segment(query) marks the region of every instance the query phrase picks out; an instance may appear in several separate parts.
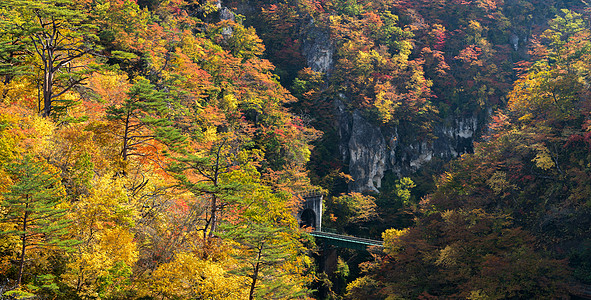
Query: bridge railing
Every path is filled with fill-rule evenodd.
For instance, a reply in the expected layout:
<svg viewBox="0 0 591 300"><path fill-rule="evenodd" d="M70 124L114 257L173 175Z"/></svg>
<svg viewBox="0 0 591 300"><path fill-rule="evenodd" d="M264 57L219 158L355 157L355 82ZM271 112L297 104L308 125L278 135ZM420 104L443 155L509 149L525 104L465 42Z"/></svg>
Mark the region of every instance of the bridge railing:
<svg viewBox="0 0 591 300"><path fill-rule="evenodd" d="M323 228L319 231L323 232L345 236L349 236L358 238L362 238L370 240L376 240L368 235L353 235L340 233L336 230L337 229L321 227Z"/></svg>
<svg viewBox="0 0 591 300"><path fill-rule="evenodd" d="M374 240L344 235L330 233L318 231L313 231L315 232L311 232L311 235L318 239L322 239L325 243L336 246L360 250L367 250L367 248L371 246L378 247L383 247L383 241Z"/></svg>

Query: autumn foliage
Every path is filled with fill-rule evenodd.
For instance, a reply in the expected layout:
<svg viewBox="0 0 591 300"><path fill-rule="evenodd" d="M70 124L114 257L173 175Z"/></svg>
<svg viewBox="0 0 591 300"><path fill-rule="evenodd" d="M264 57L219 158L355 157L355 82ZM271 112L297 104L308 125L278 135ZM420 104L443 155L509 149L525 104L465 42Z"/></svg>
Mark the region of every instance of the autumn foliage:
<svg viewBox="0 0 591 300"><path fill-rule="evenodd" d="M370 1L366 0L237 1L133 0L7 0L0 2L0 298L41 299L308 299L315 296L333 299L563 299L591 283L591 194L590 9L585 1L419 0ZM477 118L482 132L473 151L447 163L440 159L416 174L387 173L378 194L351 193L346 186L352 180L339 145L339 120L334 117L336 106L346 113L358 113L381 130L397 130L400 141L435 143L434 127L467 116ZM307 231L301 229L295 217L303 199L298 194L317 189L325 194L324 225L340 232L384 240L384 247L362 252L337 252L332 273L313 265L319 249ZM311 61L310 51L320 43L328 60L319 63Z"/></svg>
<svg viewBox="0 0 591 300"><path fill-rule="evenodd" d="M148 9L143 1L41 1L32 7L30 1L9 1L0 5L3 80L0 113L0 193L0 228L2 292L7 296L67 299L187 299L196 298L237 299L307 297L312 265L303 243L310 245L307 235L300 231L292 214L297 207L295 193L312 188L308 180L299 180L299 185L274 188L264 179L272 173L281 181L291 181L290 168L301 169L311 155L308 144L320 133L286 110L286 104L296 101L273 74L274 66L261 57L264 47L253 28L243 26L240 22L209 17L220 9L208 3L196 7L182 1L153 2Z"/></svg>

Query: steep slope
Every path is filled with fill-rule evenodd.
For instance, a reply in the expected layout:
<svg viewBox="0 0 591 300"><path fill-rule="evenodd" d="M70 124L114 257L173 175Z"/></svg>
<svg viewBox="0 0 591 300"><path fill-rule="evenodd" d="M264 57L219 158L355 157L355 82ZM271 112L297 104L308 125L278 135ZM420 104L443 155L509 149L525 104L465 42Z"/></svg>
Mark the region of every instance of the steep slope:
<svg viewBox="0 0 591 300"><path fill-rule="evenodd" d="M402 297L434 296L506 299L511 298L557 298L580 294L589 283L590 224L591 160L591 118L588 75L590 63L589 40L590 30L582 15L563 9L558 16L549 22L549 28L537 37L532 55L535 61L515 84L511 92L507 109L495 113L486 140L476 145L474 152L452 163L448 171L438 180L436 192L422 200L416 212L417 223L406 230L390 230L385 232L387 255L369 271L369 275L350 286L351 297L360 298L380 286L382 298L395 294Z"/></svg>
<svg viewBox="0 0 591 300"><path fill-rule="evenodd" d="M284 85L292 85L293 78L306 82L306 73L296 74L306 66L324 76L323 83L312 99L295 107L297 113L308 118L324 132L338 137L341 156L332 158L342 161L355 181L348 187L354 191L377 191L385 172L408 176L434 157L446 161L472 151L472 144L486 129L486 123L495 109L503 107L507 100L506 95L517 75L515 69L521 61L528 59L528 46L533 35L540 33L557 8L572 5L565 2L550 4L521 1L443 1L339 2L305 1L277 3L251 1L239 4L229 3L247 16L247 23L256 27L267 47L267 56L278 66Z"/></svg>

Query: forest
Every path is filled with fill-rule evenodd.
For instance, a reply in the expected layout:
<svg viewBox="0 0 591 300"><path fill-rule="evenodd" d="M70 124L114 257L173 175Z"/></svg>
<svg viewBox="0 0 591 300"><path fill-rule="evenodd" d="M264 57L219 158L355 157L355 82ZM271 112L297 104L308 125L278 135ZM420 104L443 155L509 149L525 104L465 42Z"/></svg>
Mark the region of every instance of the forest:
<svg viewBox="0 0 591 300"><path fill-rule="evenodd" d="M591 299L591 2L573 0L0 0L0 299L329 299ZM383 247L369 247L365 251L330 247L312 236L313 228L303 226L297 215L309 194L323 195L322 228L336 233L383 241Z"/></svg>

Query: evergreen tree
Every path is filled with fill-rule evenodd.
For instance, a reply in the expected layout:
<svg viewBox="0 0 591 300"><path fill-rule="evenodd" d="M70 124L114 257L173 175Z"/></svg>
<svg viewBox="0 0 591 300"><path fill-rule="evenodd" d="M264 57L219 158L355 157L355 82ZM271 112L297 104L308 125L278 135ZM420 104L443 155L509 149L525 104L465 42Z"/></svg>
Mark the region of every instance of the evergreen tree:
<svg viewBox="0 0 591 300"><path fill-rule="evenodd" d="M238 191L245 188L238 183L231 180L227 180L227 174L231 172L231 168L239 165L236 159L237 154L234 150L239 148L234 141L225 139L213 145L208 149L199 153L195 154L191 152L192 148L182 149L177 149L180 153L172 157L175 161L169 165L168 171L178 181L177 186L182 189L189 191L198 198L205 200L200 209L204 211L203 222L203 237L204 241L214 236L220 219L220 214L231 202L236 202Z"/></svg>
<svg viewBox="0 0 591 300"><path fill-rule="evenodd" d="M143 155L135 151L138 146L147 144L157 138L164 143L174 141L180 137L171 133L171 129L175 134L176 132L172 126L171 121L166 118L167 104L166 100L167 94L158 90L146 78L140 78L129 90L127 99L121 104L109 106L107 110L107 118L120 126L120 130L117 134L122 140L121 158L125 161L132 155Z"/></svg>
<svg viewBox="0 0 591 300"><path fill-rule="evenodd" d="M237 274L249 278L249 299L292 299L303 297L309 292L306 287L306 274L310 274L309 262L305 256L307 249L304 245L305 237L300 230L286 204L290 196L289 194L275 193L254 179L250 187L240 193L241 204L237 206L241 212L233 221L222 223L218 234L234 241L237 249L235 256L239 263L233 271Z"/></svg>
<svg viewBox="0 0 591 300"><path fill-rule="evenodd" d="M36 161L30 156L26 156L22 159L16 160L6 165L5 170L11 179L13 183L4 194L0 205L5 211L1 221L13 224L14 229L0 232L1 235L15 235L20 237L20 257L18 264L17 286L21 285L25 271L27 254L32 249L53 250L67 250L77 242L67 237L68 220L64 218L66 211L63 200L65 195L65 191L55 171L48 165L40 161Z"/></svg>
<svg viewBox="0 0 591 300"><path fill-rule="evenodd" d="M4 86L2 88L2 98L4 99L8 91L7 85L12 81L15 76L25 73L26 67L24 60L25 56L28 51L26 44L22 42L25 37L23 32L22 32L13 24L9 18L3 17L10 14L10 10L0 7L0 35L0 70L1 82Z"/></svg>
<svg viewBox="0 0 591 300"><path fill-rule="evenodd" d="M227 232L239 245L236 258L243 263L233 272L251 279L249 286L249 300L258 299L274 299L295 298L304 296L308 291L304 289L296 276L291 276L298 273L295 262L298 256L297 248L301 247L300 242L294 239L294 232L285 226L261 223L248 222L235 227Z"/></svg>
<svg viewBox="0 0 591 300"><path fill-rule="evenodd" d="M77 64L77 60L94 51L92 41L96 40L95 31L95 26L89 25L86 13L83 9L82 4L69 0L38 1L34 0L9 0L0 2L0 10L10 14L1 24L1 31L8 31L15 41L12 45L0 47L0 51L5 50L14 50L16 46L30 48L27 52L39 60L40 64L34 67L42 74L42 78L39 79L42 85L42 91L40 91L39 110L42 116L49 117L55 109L67 107L70 102L59 98L77 85L86 80L89 66Z"/></svg>

